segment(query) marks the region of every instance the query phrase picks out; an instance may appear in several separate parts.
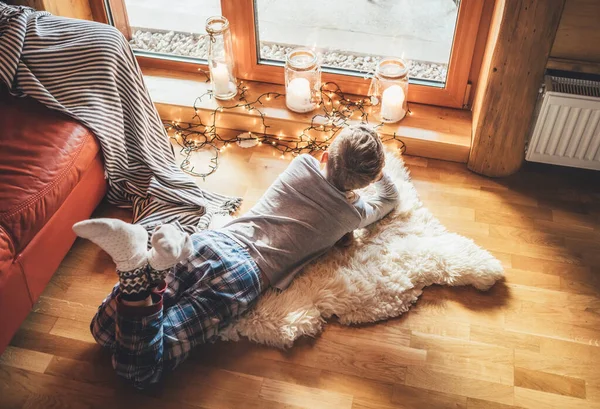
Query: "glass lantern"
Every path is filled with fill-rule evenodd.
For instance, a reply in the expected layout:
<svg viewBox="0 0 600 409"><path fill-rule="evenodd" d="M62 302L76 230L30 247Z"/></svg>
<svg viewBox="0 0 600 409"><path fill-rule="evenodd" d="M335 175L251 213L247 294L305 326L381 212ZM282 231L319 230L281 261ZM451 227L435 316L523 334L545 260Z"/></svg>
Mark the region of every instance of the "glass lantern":
<svg viewBox="0 0 600 409"><path fill-rule="evenodd" d="M213 94L218 100L228 100L234 97L237 93L237 81L234 73L235 67L235 63L232 46L231 35L227 18L220 16L213 16L206 19L206 27L208 46L208 63Z"/></svg>
<svg viewBox="0 0 600 409"><path fill-rule="evenodd" d="M285 71L286 101L287 108L294 112L303 113L309 112L315 109L318 105L320 101L321 73L320 67L318 63L317 55L312 50L304 48L298 48L289 52L286 57Z"/></svg>
<svg viewBox="0 0 600 409"><path fill-rule="evenodd" d="M402 120L405 116L408 110L407 98L409 81L408 74L408 67L404 60L395 58L388 58L380 61L377 66L375 74L372 80L369 92L373 106L373 113L379 121L386 123L393 123Z"/></svg>

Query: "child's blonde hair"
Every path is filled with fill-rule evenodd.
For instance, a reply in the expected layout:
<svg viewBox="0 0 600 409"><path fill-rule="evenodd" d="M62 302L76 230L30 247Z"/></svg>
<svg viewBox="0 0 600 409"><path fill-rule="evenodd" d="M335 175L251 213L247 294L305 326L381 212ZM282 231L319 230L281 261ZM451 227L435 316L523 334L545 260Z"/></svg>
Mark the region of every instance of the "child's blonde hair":
<svg viewBox="0 0 600 409"><path fill-rule="evenodd" d="M382 142L373 128L362 124L348 127L340 132L328 149L329 155L327 161L327 179L337 188L343 191L348 191L365 187L374 181L380 174L383 168L385 160Z"/></svg>

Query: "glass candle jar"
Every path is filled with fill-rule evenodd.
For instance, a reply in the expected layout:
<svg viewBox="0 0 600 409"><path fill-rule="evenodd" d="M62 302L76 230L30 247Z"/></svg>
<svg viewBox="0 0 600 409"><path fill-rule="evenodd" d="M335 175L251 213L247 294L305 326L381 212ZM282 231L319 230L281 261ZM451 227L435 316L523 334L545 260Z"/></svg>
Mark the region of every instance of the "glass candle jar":
<svg viewBox="0 0 600 409"><path fill-rule="evenodd" d="M286 104L287 108L294 112L303 113L312 111L317 107L320 101L321 73L316 54L312 50L304 48L298 48L289 52L286 57L285 72L286 96Z"/></svg>
<svg viewBox="0 0 600 409"><path fill-rule="evenodd" d="M409 80L408 75L408 66L402 59L388 58L380 61L377 66L375 74L372 80L369 95L374 106L373 112L379 121L386 123L392 123L397 122L404 118L408 109L407 101Z"/></svg>
<svg viewBox="0 0 600 409"><path fill-rule="evenodd" d="M237 81L235 75L235 63L228 20L222 16L214 16L207 19L205 29L207 33L208 49L208 63L213 94L217 99L226 100L233 98L237 93Z"/></svg>

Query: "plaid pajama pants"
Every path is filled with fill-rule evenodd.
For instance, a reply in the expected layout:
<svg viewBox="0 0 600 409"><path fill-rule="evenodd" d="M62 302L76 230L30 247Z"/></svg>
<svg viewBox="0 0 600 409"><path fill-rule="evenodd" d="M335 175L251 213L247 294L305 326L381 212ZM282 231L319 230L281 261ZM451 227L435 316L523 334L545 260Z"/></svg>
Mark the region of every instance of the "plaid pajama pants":
<svg viewBox="0 0 600 409"><path fill-rule="evenodd" d="M194 346L215 341L220 330L250 307L264 289L259 269L245 248L223 233L212 231L205 231L192 235L195 253L189 260L174 267L163 284L153 291L153 306L133 307L124 305L120 300L118 283L100 306L91 324L91 331L97 342L113 352L113 365L117 373L131 382L138 388L143 388L149 384L157 382L165 371L172 370L185 360Z"/></svg>

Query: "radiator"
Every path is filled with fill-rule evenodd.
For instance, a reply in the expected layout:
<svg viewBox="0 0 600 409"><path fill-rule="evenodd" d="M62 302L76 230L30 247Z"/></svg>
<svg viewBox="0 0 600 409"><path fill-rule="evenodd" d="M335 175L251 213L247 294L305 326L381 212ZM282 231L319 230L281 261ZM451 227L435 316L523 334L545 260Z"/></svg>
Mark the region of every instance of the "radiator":
<svg viewBox="0 0 600 409"><path fill-rule="evenodd" d="M527 147L526 156L527 161L546 163L581 168L600 170L600 82L551 76L546 76L544 90L538 102L530 139Z"/></svg>

